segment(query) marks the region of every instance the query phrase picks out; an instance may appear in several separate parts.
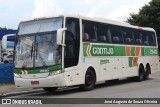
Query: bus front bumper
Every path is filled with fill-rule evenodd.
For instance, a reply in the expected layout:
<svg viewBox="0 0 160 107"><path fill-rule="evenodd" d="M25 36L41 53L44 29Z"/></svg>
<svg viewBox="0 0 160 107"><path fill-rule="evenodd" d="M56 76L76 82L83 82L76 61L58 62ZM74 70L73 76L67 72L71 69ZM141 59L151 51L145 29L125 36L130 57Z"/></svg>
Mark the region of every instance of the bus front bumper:
<svg viewBox="0 0 160 107"><path fill-rule="evenodd" d="M18 78L14 77L16 87L19 88L37 88L52 87L62 87L66 85L65 82L64 78L64 74L62 72L61 74L53 75L54 76L49 76L45 78L28 79Z"/></svg>

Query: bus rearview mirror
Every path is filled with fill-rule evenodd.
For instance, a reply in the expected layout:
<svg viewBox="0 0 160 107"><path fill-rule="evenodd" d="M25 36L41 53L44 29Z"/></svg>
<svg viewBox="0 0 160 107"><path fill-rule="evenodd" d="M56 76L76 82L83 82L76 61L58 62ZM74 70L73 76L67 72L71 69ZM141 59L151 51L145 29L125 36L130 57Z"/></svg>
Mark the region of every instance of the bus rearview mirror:
<svg viewBox="0 0 160 107"><path fill-rule="evenodd" d="M67 31L67 28L60 28L62 29L58 29L57 32L57 45L63 45L62 38L63 40L63 33L66 29Z"/></svg>

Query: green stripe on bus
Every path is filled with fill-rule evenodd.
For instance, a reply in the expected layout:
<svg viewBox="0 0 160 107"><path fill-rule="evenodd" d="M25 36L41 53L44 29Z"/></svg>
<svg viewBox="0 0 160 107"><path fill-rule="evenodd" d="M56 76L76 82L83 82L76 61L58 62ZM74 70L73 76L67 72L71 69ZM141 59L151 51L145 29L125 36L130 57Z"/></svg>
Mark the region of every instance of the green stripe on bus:
<svg viewBox="0 0 160 107"><path fill-rule="evenodd" d="M115 53L114 56L126 56L126 51L124 46L116 46L114 47L115 51L114 49Z"/></svg>
<svg viewBox="0 0 160 107"><path fill-rule="evenodd" d="M32 74L43 73L50 72L54 71L59 70L62 68L62 65L56 65L54 66L49 67L45 68L37 69L36 68L32 70L24 70L26 71L27 71L28 74ZM22 69L14 69L14 73L21 74L22 74L23 69L22 71Z"/></svg>
<svg viewBox="0 0 160 107"><path fill-rule="evenodd" d="M157 56L158 54L158 48L145 48L145 56Z"/></svg>
<svg viewBox="0 0 160 107"><path fill-rule="evenodd" d="M126 46L116 46L108 45L99 45L92 43L88 44L84 43L86 44L83 44L83 55L86 56L90 57L93 56L91 57L98 56L126 56L126 50ZM140 50L140 54L137 55L140 56L158 56L158 48L154 48L153 46L153 48L147 47L141 47ZM128 47L132 48L131 49L130 52L130 56L136 56L135 52L138 47L134 46L127 46Z"/></svg>
<svg viewBox="0 0 160 107"><path fill-rule="evenodd" d="M83 51L83 55L86 56L87 56L87 52L86 54L88 44L84 44L83 46L83 50L86 50L84 51Z"/></svg>
<svg viewBox="0 0 160 107"><path fill-rule="evenodd" d="M132 67L133 66L133 62L132 64L133 60L133 57L129 57L129 67Z"/></svg>
<svg viewBox="0 0 160 107"><path fill-rule="evenodd" d="M141 47L141 55L144 56L145 56L145 48L143 47Z"/></svg>
<svg viewBox="0 0 160 107"><path fill-rule="evenodd" d="M19 69L14 69L14 73L21 74L22 74L21 70Z"/></svg>
<svg viewBox="0 0 160 107"><path fill-rule="evenodd" d="M131 47L131 56L135 56L135 47Z"/></svg>

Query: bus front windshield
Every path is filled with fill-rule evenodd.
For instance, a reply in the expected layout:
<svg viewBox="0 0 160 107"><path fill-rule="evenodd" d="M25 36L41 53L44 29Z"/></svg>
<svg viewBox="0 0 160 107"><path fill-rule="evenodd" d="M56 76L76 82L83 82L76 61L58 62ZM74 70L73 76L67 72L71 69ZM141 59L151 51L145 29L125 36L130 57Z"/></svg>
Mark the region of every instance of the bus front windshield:
<svg viewBox="0 0 160 107"><path fill-rule="evenodd" d="M42 67L54 65L61 64L61 49L60 47L56 45L56 32L52 32L54 33L37 34L31 35L32 36L28 35L22 37L18 37L17 40L15 50L16 48L15 61L15 67L18 68L25 68Z"/></svg>
<svg viewBox="0 0 160 107"><path fill-rule="evenodd" d="M54 17L56 18L51 18L35 20L28 21L20 23L18 33L16 37L15 49L15 53L14 62L16 68L26 68L43 67L50 66L54 65L61 64L61 48L56 45L57 30L61 28L62 28L62 26L63 18L59 17Z"/></svg>

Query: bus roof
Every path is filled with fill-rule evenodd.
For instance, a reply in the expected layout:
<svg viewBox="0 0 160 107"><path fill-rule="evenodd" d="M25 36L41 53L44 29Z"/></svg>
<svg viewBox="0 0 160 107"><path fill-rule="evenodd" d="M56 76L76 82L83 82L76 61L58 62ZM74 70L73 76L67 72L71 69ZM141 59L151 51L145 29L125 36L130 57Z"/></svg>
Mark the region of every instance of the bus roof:
<svg viewBox="0 0 160 107"><path fill-rule="evenodd" d="M41 20L50 19L57 17L69 17L78 18L91 21L103 23L115 25L126 27L137 29L149 31L154 31L154 32L156 31L152 28L148 27L144 27L132 25L126 22L115 21L113 20L102 18L94 17L90 17L78 15L68 14L64 14L62 15L58 15L50 17L45 17L37 18L29 20L23 21L20 23L33 21L37 20Z"/></svg>

